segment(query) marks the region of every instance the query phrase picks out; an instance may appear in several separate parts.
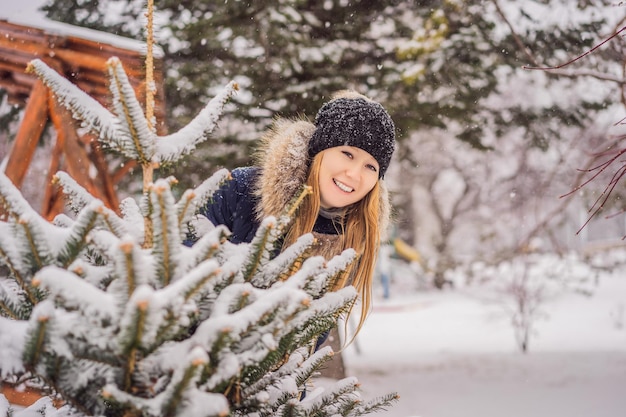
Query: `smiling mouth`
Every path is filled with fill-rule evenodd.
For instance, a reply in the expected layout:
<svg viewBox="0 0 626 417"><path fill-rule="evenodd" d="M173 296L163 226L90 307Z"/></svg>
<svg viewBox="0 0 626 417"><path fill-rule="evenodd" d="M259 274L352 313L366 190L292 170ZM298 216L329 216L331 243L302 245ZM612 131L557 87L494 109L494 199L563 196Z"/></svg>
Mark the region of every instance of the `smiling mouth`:
<svg viewBox="0 0 626 417"><path fill-rule="evenodd" d="M354 190L354 189L335 179L333 179L335 185L343 191L349 193L353 192Z"/></svg>

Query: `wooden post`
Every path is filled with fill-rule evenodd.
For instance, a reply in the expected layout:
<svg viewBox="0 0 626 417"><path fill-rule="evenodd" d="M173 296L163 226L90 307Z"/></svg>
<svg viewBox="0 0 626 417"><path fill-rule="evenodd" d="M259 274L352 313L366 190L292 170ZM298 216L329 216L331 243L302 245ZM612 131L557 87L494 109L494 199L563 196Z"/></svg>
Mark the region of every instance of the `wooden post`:
<svg viewBox="0 0 626 417"><path fill-rule="evenodd" d="M63 208L63 198L57 190L57 188L52 182L53 177L60 168L61 166L61 160L63 155L65 135L58 131L58 127L56 125L57 131L57 135L55 145L52 151L48 171L46 178L44 195L41 212L42 216L49 220L53 219L56 214L62 212Z"/></svg>
<svg viewBox="0 0 626 417"><path fill-rule="evenodd" d="M88 134L89 143L91 151L91 159L98 173L98 187L104 195L105 201L108 207L119 213L119 200L115 188L116 183L114 182L111 174L100 143L93 135ZM129 163L124 164L129 166Z"/></svg>
<svg viewBox="0 0 626 417"><path fill-rule="evenodd" d="M48 89L39 79L35 84L29 97L24 114L24 118L18 131L16 137L5 171L8 178L11 179L15 186L19 188L22 184L38 143L40 139L48 119Z"/></svg>

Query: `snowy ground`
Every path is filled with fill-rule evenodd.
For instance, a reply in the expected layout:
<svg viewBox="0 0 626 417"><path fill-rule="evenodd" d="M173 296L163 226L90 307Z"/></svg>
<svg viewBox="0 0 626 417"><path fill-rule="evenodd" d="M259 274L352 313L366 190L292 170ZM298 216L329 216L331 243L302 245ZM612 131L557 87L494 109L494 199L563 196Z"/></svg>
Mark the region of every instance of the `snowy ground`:
<svg viewBox="0 0 626 417"><path fill-rule="evenodd" d="M400 401L387 411L376 414L382 417L605 417L626 417L626 311L626 277L613 274L602 278L592 298L570 293L559 296L544 306L548 316L537 323L537 332L530 341L530 352L522 355L517 348L512 329L502 306L483 301L463 290L409 292L402 285L391 288L392 294L389 300L379 299L356 344L348 348L344 354L348 374L359 379L366 399L394 391L400 393Z"/></svg>

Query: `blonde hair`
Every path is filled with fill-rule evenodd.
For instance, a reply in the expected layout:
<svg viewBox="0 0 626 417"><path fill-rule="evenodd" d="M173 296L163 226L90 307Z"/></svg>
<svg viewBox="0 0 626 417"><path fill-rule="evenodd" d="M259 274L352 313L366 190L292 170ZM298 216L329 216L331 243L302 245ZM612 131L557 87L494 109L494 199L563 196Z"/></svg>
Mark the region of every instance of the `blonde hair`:
<svg viewBox="0 0 626 417"><path fill-rule="evenodd" d="M341 223L338 238L340 239L338 252L331 255L335 255L346 249L353 248L356 252L358 257L357 261L351 264L341 280L335 283L331 290L335 291L349 285L354 286L361 299L361 313L357 328L353 337L360 331L371 309L372 289L372 284L374 272L380 241L379 218L380 214L380 202L381 194L378 180L374 187L364 198L348 207ZM312 188L312 194L303 201L285 237L283 248L287 247L295 242L301 236L312 231L320 210L319 173L324 150L314 157L305 183Z"/></svg>

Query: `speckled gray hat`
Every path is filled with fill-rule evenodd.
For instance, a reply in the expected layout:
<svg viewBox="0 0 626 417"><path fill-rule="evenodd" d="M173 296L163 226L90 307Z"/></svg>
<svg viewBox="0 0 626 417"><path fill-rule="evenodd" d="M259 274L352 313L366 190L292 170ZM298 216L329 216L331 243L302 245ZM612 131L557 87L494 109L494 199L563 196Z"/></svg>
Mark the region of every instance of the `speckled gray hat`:
<svg viewBox="0 0 626 417"><path fill-rule="evenodd" d="M349 91L340 93L330 101L324 104L318 112L315 121L316 128L309 142L309 157L313 157L323 150L333 147L345 145L357 147L364 150L374 157L379 165L379 178L383 177L389 165L395 146L395 126L387 111L379 104L358 93Z"/></svg>

